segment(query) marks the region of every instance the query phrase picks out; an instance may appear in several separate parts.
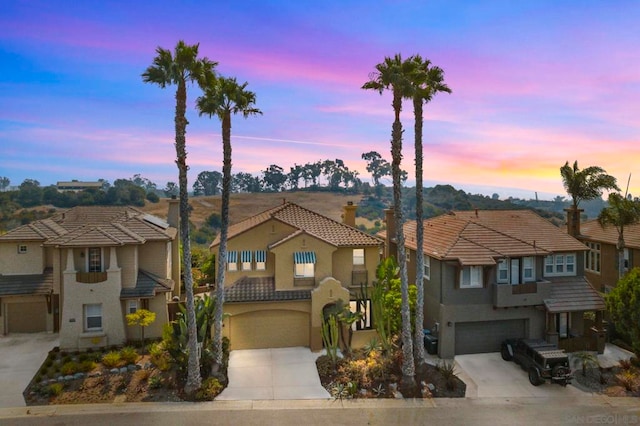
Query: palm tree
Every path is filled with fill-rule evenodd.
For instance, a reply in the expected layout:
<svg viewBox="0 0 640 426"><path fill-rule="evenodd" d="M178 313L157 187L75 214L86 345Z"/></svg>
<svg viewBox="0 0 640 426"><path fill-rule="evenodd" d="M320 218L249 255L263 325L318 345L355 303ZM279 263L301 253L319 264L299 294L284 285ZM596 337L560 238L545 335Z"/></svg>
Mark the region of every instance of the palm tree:
<svg viewBox="0 0 640 426"><path fill-rule="evenodd" d="M222 127L223 159L223 172L221 206L221 218L220 241L218 255L218 264L215 293L216 305L213 341L216 369L222 365L222 330L224 295L224 285L227 255L227 239L229 220L229 205L231 178L232 155L231 136L231 115L240 113L246 118L252 115L263 114L260 110L255 107L256 97L254 93L245 89L249 83L238 84L235 78L220 78L216 81L212 81L206 88L205 94L197 99L197 105L200 115L206 114L210 117L215 115L220 119Z"/></svg>
<svg viewBox="0 0 640 426"><path fill-rule="evenodd" d="M419 368L424 368L426 364L423 340L424 314L424 248L423 199L423 147L422 143L423 127L423 104L431 101L438 92L451 93L451 89L444 83L444 73L442 69L436 66L431 66L431 62L427 59L423 59L419 54L408 59L413 64L411 77L412 89L411 97L414 109L415 161L416 199L416 277L417 295L416 312L414 322L414 348L416 361Z"/></svg>
<svg viewBox="0 0 640 426"><path fill-rule="evenodd" d="M402 226L401 174L402 144L402 124L400 120L400 115L402 107L402 101L411 91L411 85L408 78L411 73L412 63L403 61L400 54L396 54L393 58L385 57L384 62L375 65L376 71L369 75L370 80L361 87L367 90L376 90L381 94L389 88L392 92L392 105L394 112L394 119L391 138L392 173L394 208L398 263L400 268L401 292L402 303L401 307L402 331L401 335L403 356L402 367L402 387L411 394L416 390L415 375L415 369L409 301L404 232Z"/></svg>
<svg viewBox="0 0 640 426"><path fill-rule="evenodd" d="M625 247L624 232L624 226L631 225L640 222L640 199L637 198L633 199L629 196L624 196L619 193L611 193L608 198L608 206L601 211L598 217L599 223L603 226L612 225L616 228L618 235L618 240L616 246L618 253L618 280L624 275L624 251Z"/></svg>
<svg viewBox="0 0 640 426"><path fill-rule="evenodd" d="M182 41L178 41L173 53L169 50L158 47L153 62L142 75L143 82L156 84L163 88L173 84L177 86L175 97L176 101L175 116L175 145L177 157L176 162L179 173L180 223L181 242L183 250L182 265L186 298L189 351L185 392L191 394L201 387L201 380L197 342L195 311L193 291L193 281L191 269L191 254L189 232L189 217L186 152L186 127L188 123L186 117L187 85L194 82L202 85L215 77L215 68L218 64L206 58L198 58L198 52L199 44L187 45Z"/></svg>
<svg viewBox="0 0 640 426"><path fill-rule="evenodd" d="M578 225L580 220L578 206L581 201L594 199L602 196L603 190L619 190L615 177L608 175L605 170L597 166L591 166L581 170L579 169L577 159L571 167L567 161L560 169L560 171L565 189L572 199L572 207L570 211L571 217L569 234L576 237L578 233Z"/></svg>

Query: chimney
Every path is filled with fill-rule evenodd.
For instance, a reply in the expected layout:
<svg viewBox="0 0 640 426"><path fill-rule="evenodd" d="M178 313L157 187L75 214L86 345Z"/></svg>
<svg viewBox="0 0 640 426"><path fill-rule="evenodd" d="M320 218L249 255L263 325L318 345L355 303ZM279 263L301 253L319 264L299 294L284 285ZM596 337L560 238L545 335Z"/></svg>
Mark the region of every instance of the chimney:
<svg viewBox="0 0 640 426"><path fill-rule="evenodd" d="M572 207L563 210L567 213L567 233L575 238L579 238L581 234L580 225L580 221L581 213L585 210L581 209L576 209Z"/></svg>
<svg viewBox="0 0 640 426"><path fill-rule="evenodd" d="M356 226L355 222L357 206L353 204L353 202L348 200L347 205L343 206L343 210L344 212L342 216L343 222L345 224L349 226L354 227Z"/></svg>
<svg viewBox="0 0 640 426"><path fill-rule="evenodd" d="M385 257L393 256L397 258L397 253L395 239L396 241L395 217L393 208L389 208L384 210L385 214L386 234L385 247Z"/></svg>
<svg viewBox="0 0 640 426"><path fill-rule="evenodd" d="M168 213L167 217L167 221L169 225L175 228L179 228L179 201L174 194L169 201Z"/></svg>

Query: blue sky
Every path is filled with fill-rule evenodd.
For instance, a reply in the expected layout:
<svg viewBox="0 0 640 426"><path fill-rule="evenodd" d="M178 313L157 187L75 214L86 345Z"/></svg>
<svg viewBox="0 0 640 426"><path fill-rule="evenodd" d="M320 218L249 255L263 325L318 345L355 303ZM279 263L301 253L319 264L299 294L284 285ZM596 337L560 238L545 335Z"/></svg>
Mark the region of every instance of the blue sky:
<svg viewBox="0 0 640 426"><path fill-rule="evenodd" d="M113 180L140 174L162 186L177 179L173 129L174 89L143 84L140 75L151 63L157 46L172 49L178 40L200 44L200 54L218 62L218 72L248 82L264 115L245 120L237 116L232 123L233 171L257 174L273 163L287 169L296 164L339 158L369 181L361 153L376 150L388 159L392 114L390 97L359 89L384 56L420 54L445 70L445 80L454 93L437 95L425 109L425 180L429 183L449 183L468 191L527 197L565 195L558 170L567 161L578 160L581 167L598 164L625 184L631 172L631 192L640 195L640 181L634 177L640 158L640 26L640 2L567 1L477 2L441 1L210 2L161 0L152 2L86 1L14 1L5 6L0 18L0 172L15 185L30 177L46 185L62 180ZM199 90L190 88L187 142L191 183L200 171L222 169L220 122L197 115L192 107ZM405 144L403 168L413 173L413 118L409 102L403 112Z"/></svg>

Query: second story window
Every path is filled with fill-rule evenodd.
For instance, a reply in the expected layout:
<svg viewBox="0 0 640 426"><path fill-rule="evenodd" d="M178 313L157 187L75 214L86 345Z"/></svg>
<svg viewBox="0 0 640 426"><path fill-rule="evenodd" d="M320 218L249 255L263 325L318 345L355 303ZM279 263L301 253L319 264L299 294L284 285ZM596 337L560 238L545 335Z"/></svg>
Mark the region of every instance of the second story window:
<svg viewBox="0 0 640 426"><path fill-rule="evenodd" d="M294 255L294 276L297 278L313 278L315 275L315 267L316 259L315 252L295 252Z"/></svg>
<svg viewBox="0 0 640 426"><path fill-rule="evenodd" d="M19 246L18 244L18 248L17 250L19 254L23 254L27 253L27 245L20 244Z"/></svg>
<svg viewBox="0 0 640 426"><path fill-rule="evenodd" d="M500 283L506 283L508 282L509 272L508 263L507 259L501 259L498 261L498 265L497 282Z"/></svg>
<svg viewBox="0 0 640 426"><path fill-rule="evenodd" d="M103 270L102 253L102 249L99 247L91 247L87 249L88 255L88 272L102 272Z"/></svg>
<svg viewBox="0 0 640 426"><path fill-rule="evenodd" d="M237 259L237 251L229 251L227 254L227 270L233 272L238 270Z"/></svg>
<svg viewBox="0 0 640 426"><path fill-rule="evenodd" d="M252 262L252 252L249 250L243 250L241 253L241 269L244 271L249 271L251 270Z"/></svg>
<svg viewBox="0 0 640 426"><path fill-rule="evenodd" d="M430 279L430 273L431 269L430 262L430 257L428 256L424 256L423 271L423 278L426 279Z"/></svg>
<svg viewBox="0 0 640 426"><path fill-rule="evenodd" d="M264 250L257 250L255 253L256 270L258 271L262 271L266 270L266 251Z"/></svg>
<svg viewBox="0 0 640 426"><path fill-rule="evenodd" d="M576 275L575 254L571 253L560 254L550 255L545 257L545 276L572 276Z"/></svg>
<svg viewBox="0 0 640 426"><path fill-rule="evenodd" d="M483 266L466 266L461 269L460 275L460 288L483 288Z"/></svg>
<svg viewBox="0 0 640 426"><path fill-rule="evenodd" d="M523 282L530 282L535 281L536 277L535 276L535 266L534 257L525 257L521 260L523 260Z"/></svg>
<svg viewBox="0 0 640 426"><path fill-rule="evenodd" d="M623 249L624 263L624 272L628 272L629 271L630 263L630 256L628 247Z"/></svg>
<svg viewBox="0 0 640 426"><path fill-rule="evenodd" d="M600 243L590 242L585 243L589 247L589 251L585 253L585 269L596 273L600 273L601 265L601 247Z"/></svg>
<svg viewBox="0 0 640 426"><path fill-rule="evenodd" d="M354 266L359 265L363 265L365 264L365 260L364 249L353 249L353 264Z"/></svg>

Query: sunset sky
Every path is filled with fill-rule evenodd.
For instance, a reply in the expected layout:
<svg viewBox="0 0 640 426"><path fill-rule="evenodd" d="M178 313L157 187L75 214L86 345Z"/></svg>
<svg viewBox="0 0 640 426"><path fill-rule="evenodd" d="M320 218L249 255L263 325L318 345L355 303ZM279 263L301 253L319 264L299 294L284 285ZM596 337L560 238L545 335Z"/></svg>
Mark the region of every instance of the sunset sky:
<svg viewBox="0 0 640 426"><path fill-rule="evenodd" d="M390 161L389 144L393 116L390 96L360 89L374 68L386 56L419 54L444 69L446 82L454 93L437 95L425 108L424 146L426 186L444 182L469 192L529 198L565 195L558 169L567 161L601 166L624 186L631 172L631 192L640 196L640 2L558 1L300 1L33 1L5 1L0 14L0 176L9 177L13 186L30 177L47 186L61 180L114 180L140 174L164 187L168 181L177 181L173 123L175 87L164 89L143 83L140 75L152 62L157 45L172 50L178 40L200 44L200 54L218 62L218 73L248 82L264 115L250 118L235 117L232 122L233 172L259 173L273 163L284 168L325 159L342 159L350 169L359 170L362 181L371 181L360 154L374 150ZM193 107L200 90L189 88L187 141L190 187L199 172L222 168L220 121L198 116ZM405 128L403 168L413 174L413 121L411 105L407 101L401 117Z"/></svg>

